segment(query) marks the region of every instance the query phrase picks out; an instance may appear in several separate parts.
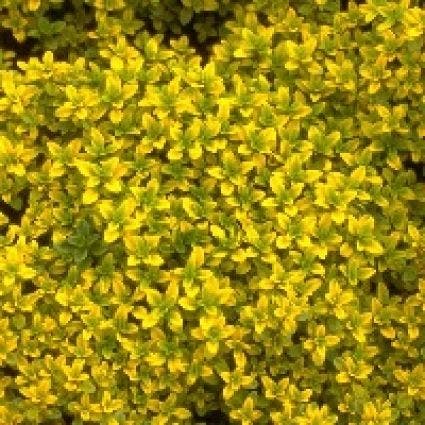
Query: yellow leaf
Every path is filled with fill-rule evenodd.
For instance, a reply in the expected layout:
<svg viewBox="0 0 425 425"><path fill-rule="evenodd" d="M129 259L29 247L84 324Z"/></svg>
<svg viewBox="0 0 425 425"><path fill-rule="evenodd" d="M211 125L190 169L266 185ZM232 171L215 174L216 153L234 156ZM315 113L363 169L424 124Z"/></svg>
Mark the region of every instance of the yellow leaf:
<svg viewBox="0 0 425 425"><path fill-rule="evenodd" d="M151 353L146 356L145 357L146 362L147 361L150 366L155 367L159 367L163 365L166 361L167 360L158 353ZM158 423L166 425L166 422L158 422Z"/></svg>
<svg viewBox="0 0 425 425"><path fill-rule="evenodd" d="M229 196L233 193L234 189L233 183L232 185L231 183L226 181L221 183L220 188L221 192L223 196Z"/></svg>
<svg viewBox="0 0 425 425"><path fill-rule="evenodd" d="M158 43L155 39L151 38L150 38L146 45L146 46L145 50L149 57L152 57L156 55L158 51Z"/></svg>
<svg viewBox="0 0 425 425"><path fill-rule="evenodd" d="M334 346L338 344L340 340L340 338L338 336L334 335L329 335L325 336L326 345L329 346Z"/></svg>
<svg viewBox="0 0 425 425"><path fill-rule="evenodd" d="M110 200L104 200L99 203L98 207L101 214L104 219L108 219L108 218L112 213L114 210L114 206L112 201Z"/></svg>
<svg viewBox="0 0 425 425"><path fill-rule="evenodd" d="M377 241L375 240L373 240L368 243L369 244L363 245L364 250L372 254L377 255L381 255L384 253L384 249L381 244Z"/></svg>
<svg viewBox="0 0 425 425"><path fill-rule="evenodd" d="M348 383L350 382L350 378L347 372L341 372L336 375L336 381L339 383Z"/></svg>
<svg viewBox="0 0 425 425"><path fill-rule="evenodd" d="M93 164L92 164L89 162L77 159L75 159L73 164L84 177L91 177L93 174Z"/></svg>
<svg viewBox="0 0 425 425"><path fill-rule="evenodd" d="M415 241L419 241L420 237L420 233L416 227L412 224L408 224L408 235Z"/></svg>
<svg viewBox="0 0 425 425"><path fill-rule="evenodd" d="M185 196L182 200L182 206L185 212L192 218L196 218L197 216L194 210L194 203L190 198L186 197Z"/></svg>
<svg viewBox="0 0 425 425"><path fill-rule="evenodd" d="M391 116L390 115L389 109L382 105L376 105L375 108L379 116L384 119L387 119Z"/></svg>
<svg viewBox="0 0 425 425"><path fill-rule="evenodd" d="M195 143L194 147L189 149L189 156L192 160L196 160L200 158L202 155L202 148L199 143Z"/></svg>
<svg viewBox="0 0 425 425"><path fill-rule="evenodd" d="M239 59L240 58L245 58L249 57L248 53L244 49L240 48L236 49L235 48L234 54L233 52L234 57Z"/></svg>
<svg viewBox="0 0 425 425"><path fill-rule="evenodd" d="M156 254L153 254L149 255L145 258L143 260L145 264L157 267L162 266L160 265L164 264L164 261L160 255Z"/></svg>
<svg viewBox="0 0 425 425"><path fill-rule="evenodd" d="M287 40L285 43L286 50L289 57L292 58L297 56L298 48L298 44L295 42L291 40Z"/></svg>
<svg viewBox="0 0 425 425"><path fill-rule="evenodd" d="M277 136L276 131L273 127L269 127L261 131L260 134L261 138L267 142L268 146L272 147L275 144Z"/></svg>
<svg viewBox="0 0 425 425"><path fill-rule="evenodd" d="M60 288L57 292L55 296L55 300L61 305L64 306L68 306L69 300L69 294L67 288Z"/></svg>
<svg viewBox="0 0 425 425"><path fill-rule="evenodd" d="M304 45L309 55L314 51L317 45L317 39L314 37L310 37L305 41Z"/></svg>
<svg viewBox="0 0 425 425"><path fill-rule="evenodd" d="M366 168L363 164L362 166L360 166L354 170L352 172L350 176L352 179L359 183L362 183L364 180L366 176Z"/></svg>
<svg viewBox="0 0 425 425"><path fill-rule="evenodd" d="M227 98L223 98L221 99L217 99L217 103L219 107L217 115L217 119L218 118L224 121L228 119L230 115L230 109L232 105L232 99Z"/></svg>
<svg viewBox="0 0 425 425"><path fill-rule="evenodd" d="M137 205L137 203L134 198L127 198L121 203L120 208L121 209L124 211L125 215L125 217L129 217L133 214L136 209Z"/></svg>
<svg viewBox="0 0 425 425"><path fill-rule="evenodd" d="M389 156L387 159L387 163L392 169L396 170L400 170L402 167L402 162L399 156L394 154L393 155L389 155Z"/></svg>
<svg viewBox="0 0 425 425"><path fill-rule="evenodd" d="M55 162L53 162L52 166L49 171L49 175L54 179L61 176L65 173L65 170L62 164Z"/></svg>
<svg viewBox="0 0 425 425"><path fill-rule="evenodd" d="M356 158L354 154L348 153L340 153L340 156L341 158L347 165L352 166L355 164Z"/></svg>
<svg viewBox="0 0 425 425"><path fill-rule="evenodd" d="M291 243L291 239L290 236L286 235L284 236L278 236L276 239L276 244L277 248L281 249L285 249L289 247Z"/></svg>
<svg viewBox="0 0 425 425"><path fill-rule="evenodd" d="M28 7L29 11L35 11L40 7L41 1L42 0L28 0Z"/></svg>
<svg viewBox="0 0 425 425"><path fill-rule="evenodd" d="M177 148L172 148L168 151L167 156L167 158L171 161L175 161L180 160L183 156L183 155L182 151Z"/></svg>
<svg viewBox="0 0 425 425"><path fill-rule="evenodd" d="M154 248L156 248L158 245L161 238L161 236L157 235L146 235L142 238L148 243L149 247Z"/></svg>
<svg viewBox="0 0 425 425"><path fill-rule="evenodd" d="M382 335L386 338L390 339L394 339L396 335L395 330L393 327L389 327L385 328L382 328L380 331Z"/></svg>
<svg viewBox="0 0 425 425"><path fill-rule="evenodd" d="M43 63L47 65L53 65L54 57L54 56L52 51L47 51L43 54L42 61Z"/></svg>
<svg viewBox="0 0 425 425"><path fill-rule="evenodd" d="M275 198L274 198L268 197L270 198L266 198L261 202L261 206L265 208L272 208L277 206L278 204Z"/></svg>
<svg viewBox="0 0 425 425"><path fill-rule="evenodd" d="M120 234L118 230L120 226L114 223L109 223L104 233L104 238L105 242L110 243L111 243L117 240L120 236Z"/></svg>
<svg viewBox="0 0 425 425"><path fill-rule="evenodd" d="M89 188L84 191L82 199L83 204L87 205L95 202L98 200L99 196L98 192L96 191L92 188Z"/></svg>
<svg viewBox="0 0 425 425"><path fill-rule="evenodd" d="M124 100L126 100L134 96L138 90L138 85L136 84L124 84L122 91L122 96Z"/></svg>
<svg viewBox="0 0 425 425"><path fill-rule="evenodd" d="M286 229L290 221L290 218L284 213L278 213L277 216L276 215L278 225L283 229Z"/></svg>
<svg viewBox="0 0 425 425"><path fill-rule="evenodd" d="M411 340L415 339L419 337L419 330L418 326L416 326L408 324L408 336Z"/></svg>
<svg viewBox="0 0 425 425"><path fill-rule="evenodd" d="M371 82L368 88L368 93L370 94L374 94L379 90L381 86L379 82Z"/></svg>
<svg viewBox="0 0 425 425"><path fill-rule="evenodd" d="M369 267L362 267L358 269L358 279L361 280L366 280L373 276L376 272L377 271L373 268Z"/></svg>
<svg viewBox="0 0 425 425"><path fill-rule="evenodd" d="M196 310L196 303L191 298L187 297L181 297L178 302L181 307L185 310L192 311Z"/></svg>
<svg viewBox="0 0 425 425"><path fill-rule="evenodd" d="M318 346L316 349L312 354L312 358L313 362L316 366L319 366L323 365L324 361L325 361L326 351L325 347Z"/></svg>
<svg viewBox="0 0 425 425"><path fill-rule="evenodd" d="M192 250L191 255L190 253L189 263L195 266L196 267L201 267L204 263L205 259L204 258L204 252L203 248L199 246L195 246Z"/></svg>
<svg viewBox="0 0 425 425"><path fill-rule="evenodd" d="M59 118L63 118L63 119L67 118L72 114L73 108L71 103L69 102L65 102L62 106L58 107L55 112L55 116Z"/></svg>
<svg viewBox="0 0 425 425"><path fill-rule="evenodd" d="M59 324L62 326L66 325L71 320L72 316L72 314L68 312L64 312L64 311L59 314Z"/></svg>
<svg viewBox="0 0 425 425"><path fill-rule="evenodd" d="M25 175L26 171L24 166L22 163L18 163L20 164L11 165L7 168L9 172L21 177Z"/></svg>
<svg viewBox="0 0 425 425"><path fill-rule="evenodd" d="M173 412L173 415L177 417L180 420L186 420L190 418L191 417L191 413L188 409L182 408L175 408Z"/></svg>
<svg viewBox="0 0 425 425"><path fill-rule="evenodd" d="M82 120L85 120L88 116L88 110L85 108L80 108L82 109L78 109L75 111L75 115L78 119Z"/></svg>
<svg viewBox="0 0 425 425"><path fill-rule="evenodd" d="M161 210L169 210L171 205L169 200L167 199L159 199L156 205L156 209Z"/></svg>
<svg viewBox="0 0 425 425"><path fill-rule="evenodd" d="M274 172L269 181L270 187L275 194L280 194L285 188L285 177L283 173L281 172Z"/></svg>
<svg viewBox="0 0 425 425"><path fill-rule="evenodd" d="M155 326L159 321L160 317L159 313L155 310L150 313L145 314L142 320L142 327L145 329L151 328Z"/></svg>
<svg viewBox="0 0 425 425"><path fill-rule="evenodd" d="M139 265L141 261L141 260L137 258L137 257L133 255L129 255L127 259L127 264L129 267L133 267Z"/></svg>
<svg viewBox="0 0 425 425"><path fill-rule="evenodd" d="M117 71L121 71L124 67L124 63L122 59L116 56L113 56L110 60L110 65L112 70Z"/></svg>
<svg viewBox="0 0 425 425"><path fill-rule="evenodd" d="M248 225L246 229L246 234L247 238L250 242L254 242L258 240L260 236L256 229L252 225Z"/></svg>
<svg viewBox="0 0 425 425"><path fill-rule="evenodd" d="M225 386L223 389L223 396L224 400L228 400L233 396L235 391L234 390L232 387L233 386ZM226 375L225 373L221 374L224 381L225 379L223 376L227 376Z"/></svg>
<svg viewBox="0 0 425 425"><path fill-rule="evenodd" d="M318 180L322 176L323 172L320 170L306 170L305 176L306 174L305 182L308 183L312 183Z"/></svg>
<svg viewBox="0 0 425 425"><path fill-rule="evenodd" d="M9 222L9 218L1 212L0 213L0 226L1 226L8 223Z"/></svg>
<svg viewBox="0 0 425 425"><path fill-rule="evenodd" d="M225 233L222 228L216 225L211 225L210 228L211 234L215 237L219 239L225 239Z"/></svg>
<svg viewBox="0 0 425 425"><path fill-rule="evenodd" d="M121 110L117 109L114 109L110 111L109 116L110 119L113 124L117 124L121 121L123 117L123 113Z"/></svg>
<svg viewBox="0 0 425 425"><path fill-rule="evenodd" d="M169 358L168 361L168 368L171 373L174 374L184 373L187 369L188 363L180 358Z"/></svg>
<svg viewBox="0 0 425 425"><path fill-rule="evenodd" d="M341 224L345 221L346 217L345 211L337 210L333 212L332 211L331 216L332 220L337 224Z"/></svg>
<svg viewBox="0 0 425 425"><path fill-rule="evenodd" d="M175 310L170 314L169 319L169 325L170 329L174 332L181 332L183 328L183 320L181 314L177 311Z"/></svg>
<svg viewBox="0 0 425 425"><path fill-rule="evenodd" d="M219 342L215 341L207 341L206 344L206 349L207 353L213 356L217 354L219 347Z"/></svg>
<svg viewBox="0 0 425 425"><path fill-rule="evenodd" d="M328 253L328 249L326 246L314 245L313 246L311 249L312 253L316 255L321 259L325 259Z"/></svg>
<svg viewBox="0 0 425 425"><path fill-rule="evenodd" d="M109 191L113 193L118 193L120 192L122 188L120 180L113 180L105 184L105 188Z"/></svg>
<svg viewBox="0 0 425 425"><path fill-rule="evenodd" d="M408 379L408 372L401 369L395 369L393 373L395 377L399 382L406 383L406 382Z"/></svg>
<svg viewBox="0 0 425 425"><path fill-rule="evenodd" d="M297 62L293 60L288 60L290 61L285 62L284 66L287 70L291 71L295 70L299 67L298 62Z"/></svg>
<svg viewBox="0 0 425 425"><path fill-rule="evenodd" d="M179 286L177 282L174 280L170 282L166 291L166 298L175 301L178 299L179 290Z"/></svg>
<svg viewBox="0 0 425 425"><path fill-rule="evenodd" d="M216 166L214 167L210 167L206 170L209 175L217 179L222 179L224 178L223 174L223 170L220 167Z"/></svg>
<svg viewBox="0 0 425 425"><path fill-rule="evenodd" d="M37 273L35 272L37 271L29 267L23 265L19 267L19 276L23 279L31 279L35 277Z"/></svg>

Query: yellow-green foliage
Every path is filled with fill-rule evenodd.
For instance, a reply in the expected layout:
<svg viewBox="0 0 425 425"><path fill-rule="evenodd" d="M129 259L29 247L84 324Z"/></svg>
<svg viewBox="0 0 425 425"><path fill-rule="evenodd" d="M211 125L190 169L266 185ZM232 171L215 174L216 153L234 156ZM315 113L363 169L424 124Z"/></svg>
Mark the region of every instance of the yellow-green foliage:
<svg viewBox="0 0 425 425"><path fill-rule="evenodd" d="M413 1L369 0L340 11L340 1L257 0L250 2L176 0L86 1L96 24L87 30L81 0L63 21L47 24L46 34L39 29L45 13L62 1L4 0L0 2L0 29L11 29L19 43L32 36L41 55L24 59L4 50L0 66L0 424L65 424L137 425L194 424L217 410L232 424L341 425L425 424L425 186L423 177L412 169L425 161L424 90L423 76L425 12ZM172 37L168 45L163 41L165 31L185 33L181 25L191 22L201 40L209 37L211 26L220 14L227 19L220 27L221 37L204 66L185 35ZM157 36L143 29L148 17L154 24Z"/></svg>

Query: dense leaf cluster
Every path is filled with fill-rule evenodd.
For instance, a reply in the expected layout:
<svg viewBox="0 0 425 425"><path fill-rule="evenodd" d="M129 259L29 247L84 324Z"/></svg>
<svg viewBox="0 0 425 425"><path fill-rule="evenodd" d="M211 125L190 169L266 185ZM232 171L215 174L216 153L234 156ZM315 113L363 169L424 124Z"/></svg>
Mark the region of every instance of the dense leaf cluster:
<svg viewBox="0 0 425 425"><path fill-rule="evenodd" d="M0 0L0 33L4 40L11 37L28 51L1 49L0 55L0 424L58 424L151 425L207 423L317 425L425 424L425 183L420 169L425 160L424 91L424 11L416 1L257 0L232 2L227 0L94 0L66 2L49 0Z"/></svg>

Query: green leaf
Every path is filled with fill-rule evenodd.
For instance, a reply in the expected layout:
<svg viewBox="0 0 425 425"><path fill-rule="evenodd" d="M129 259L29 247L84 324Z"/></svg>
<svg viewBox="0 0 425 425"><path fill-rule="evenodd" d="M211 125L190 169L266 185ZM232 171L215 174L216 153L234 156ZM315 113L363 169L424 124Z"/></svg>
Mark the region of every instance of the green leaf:
<svg viewBox="0 0 425 425"><path fill-rule="evenodd" d="M193 10L190 8L185 8L185 7L180 10L179 19L181 24L183 25L187 25L191 20L193 16Z"/></svg>

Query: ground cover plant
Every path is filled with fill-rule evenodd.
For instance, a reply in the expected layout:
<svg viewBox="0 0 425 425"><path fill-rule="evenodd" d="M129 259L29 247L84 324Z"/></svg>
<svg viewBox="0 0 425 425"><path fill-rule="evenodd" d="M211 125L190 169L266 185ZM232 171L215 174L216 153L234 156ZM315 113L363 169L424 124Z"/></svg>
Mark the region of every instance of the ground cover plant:
<svg viewBox="0 0 425 425"><path fill-rule="evenodd" d="M424 41L425 13L422 1L250 0L0 0L0 424L146 425L151 424L420 425L425 423L425 208Z"/></svg>

